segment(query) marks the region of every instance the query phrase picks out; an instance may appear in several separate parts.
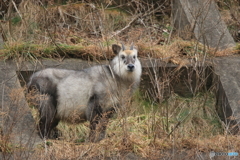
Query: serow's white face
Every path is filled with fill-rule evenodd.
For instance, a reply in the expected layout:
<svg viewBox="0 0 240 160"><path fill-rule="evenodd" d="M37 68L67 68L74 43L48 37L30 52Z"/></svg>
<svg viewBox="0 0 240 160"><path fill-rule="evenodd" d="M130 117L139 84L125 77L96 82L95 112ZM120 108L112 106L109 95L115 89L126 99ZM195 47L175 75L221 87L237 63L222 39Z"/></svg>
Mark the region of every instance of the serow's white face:
<svg viewBox="0 0 240 160"><path fill-rule="evenodd" d="M127 71L132 72L135 70L135 63L137 59L137 52L134 48L133 50L121 50L118 55L120 57L118 57L119 59L121 68L123 68Z"/></svg>
<svg viewBox="0 0 240 160"><path fill-rule="evenodd" d="M134 79L141 76L141 66L140 62L137 57L137 50L132 46L131 45L130 49L125 49L124 45L121 47L117 45L113 45L112 47L113 51L117 56L113 59L113 68L116 74L120 76L121 78Z"/></svg>

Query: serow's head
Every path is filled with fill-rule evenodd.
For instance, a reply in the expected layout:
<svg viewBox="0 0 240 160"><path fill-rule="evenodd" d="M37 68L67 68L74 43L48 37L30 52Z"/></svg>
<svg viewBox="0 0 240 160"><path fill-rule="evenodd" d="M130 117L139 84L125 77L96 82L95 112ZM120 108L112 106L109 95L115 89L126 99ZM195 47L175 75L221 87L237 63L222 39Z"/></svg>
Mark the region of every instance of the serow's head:
<svg viewBox="0 0 240 160"><path fill-rule="evenodd" d="M124 72L123 69L126 71L130 72L134 72L137 66L139 62L137 56L137 51L132 44L129 49L126 49L123 43L122 46L116 45L118 44L113 44L112 47L113 52L117 55L115 58L115 65L120 65L114 67L120 67L119 69Z"/></svg>

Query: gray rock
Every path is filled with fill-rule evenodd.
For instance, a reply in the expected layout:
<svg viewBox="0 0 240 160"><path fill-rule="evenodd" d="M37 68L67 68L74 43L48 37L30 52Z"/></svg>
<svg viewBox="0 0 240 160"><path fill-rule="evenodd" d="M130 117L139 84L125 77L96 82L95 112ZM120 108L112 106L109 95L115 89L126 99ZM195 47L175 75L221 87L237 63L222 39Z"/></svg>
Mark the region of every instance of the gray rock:
<svg viewBox="0 0 240 160"><path fill-rule="evenodd" d="M232 133L236 133L239 131L240 127L240 70L239 72L240 64L240 59L237 57L221 57L214 60L215 64L214 68L215 70L216 75L218 76L215 81L218 82L217 92L216 97L217 95L217 110L221 119L225 121L226 125L230 126L229 127L229 129Z"/></svg>
<svg viewBox="0 0 240 160"><path fill-rule="evenodd" d="M235 46L234 40L228 30L226 24L222 20L220 14L214 1L210 0L174 0L173 3L172 14L173 12L173 20L175 28L179 31L179 34L182 38L187 39L195 38L202 43L212 48L221 49L219 50Z"/></svg>
<svg viewBox="0 0 240 160"><path fill-rule="evenodd" d="M0 99L1 115L0 120L2 133L5 139L6 140L17 146L27 148L31 148L38 143L42 141L38 135L36 131L36 126L29 107L26 101L23 89L21 88L15 68L16 69L14 65L9 65L9 63L1 61L0 64Z"/></svg>
<svg viewBox="0 0 240 160"><path fill-rule="evenodd" d="M142 60L143 71L141 85L141 89L143 93L147 92L148 97L154 98L158 101L156 98L163 99L168 98L172 93L176 93L183 97L192 97L196 95L200 91L205 91L209 89L212 85L213 76L212 71L211 64L207 62L203 67L201 63L198 64L194 62L190 63L185 67L178 69L178 65L173 64L164 62L160 60ZM158 84L155 82L161 82Z"/></svg>

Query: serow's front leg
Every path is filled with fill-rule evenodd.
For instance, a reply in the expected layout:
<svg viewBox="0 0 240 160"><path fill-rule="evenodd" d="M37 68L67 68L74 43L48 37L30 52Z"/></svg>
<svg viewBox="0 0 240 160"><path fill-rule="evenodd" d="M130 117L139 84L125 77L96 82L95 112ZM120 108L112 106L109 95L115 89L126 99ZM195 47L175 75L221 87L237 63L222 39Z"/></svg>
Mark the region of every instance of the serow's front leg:
<svg viewBox="0 0 240 160"><path fill-rule="evenodd" d="M89 141L92 142L98 142L103 139L105 138L106 129L107 127L108 119L104 114L102 115L96 115L94 119L90 121L90 128Z"/></svg>
<svg viewBox="0 0 240 160"><path fill-rule="evenodd" d="M107 112L103 113L102 110L101 106L99 105L98 100L96 96L92 96L89 102L87 111L86 112L87 118L90 122L90 129L89 140L87 141L93 142L97 142L101 140L105 137L106 128L107 126L108 120L112 113L112 111Z"/></svg>

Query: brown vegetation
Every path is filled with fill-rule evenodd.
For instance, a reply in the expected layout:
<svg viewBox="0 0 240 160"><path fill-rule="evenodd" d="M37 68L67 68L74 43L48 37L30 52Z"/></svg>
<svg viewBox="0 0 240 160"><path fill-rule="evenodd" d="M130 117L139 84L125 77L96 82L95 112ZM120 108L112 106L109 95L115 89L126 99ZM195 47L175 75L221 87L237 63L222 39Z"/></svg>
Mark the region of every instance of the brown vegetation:
<svg viewBox="0 0 240 160"><path fill-rule="evenodd" d="M137 2L132 2L128 4L117 5L118 1L109 3L108 1L94 3L90 2L83 3L79 2L72 3L70 2L64 5L57 4L44 6L45 5L29 0L16 3L10 1L7 13L3 15L3 19L1 25L2 35L4 36L5 46L3 50L0 50L1 59L16 58L22 57L33 59L44 57L50 58L71 57L86 59L110 59L112 55L109 51L109 46L113 43L121 43L119 42L129 43L134 42L137 47L139 45L140 57L171 58L182 57L180 59L200 57L206 54L211 57L212 56L232 55L239 51L227 49L228 50L219 53L209 48L206 48L194 40L188 41L182 40L174 35L174 28L171 26L169 6L169 1L155 2L151 3ZM231 26L236 26L238 23L235 18L237 15L234 11L229 18L230 10L223 10L223 19ZM240 29L235 27L235 33ZM227 11L229 14L225 14Z"/></svg>
<svg viewBox="0 0 240 160"><path fill-rule="evenodd" d="M199 60L204 60L211 57L238 54L240 47L218 51L205 47L194 39L187 41L181 39L174 34L174 29L171 25L170 16L170 1L166 0L156 1L121 1L90 1L66 1L62 0L54 1L40 1L27 0L23 1L6 1L2 8L5 12L2 16L0 28L5 44L4 48L0 50L0 59L33 60L41 58L54 58L59 59L71 57L89 60L102 60L111 59L113 55L110 46L114 43L134 43L138 48L140 58L161 58L165 61L174 63L183 66L188 63L187 59L192 58ZM97 144L85 142L88 131L88 122L81 125L70 125L61 123L58 128L63 136L57 140L48 140L34 149L33 159L76 159L110 159L115 156L118 160L132 152L134 158L157 159L163 157L171 157L171 153L183 150L191 159L194 153L208 153L213 150L219 152L240 151L239 136L231 135L225 125L219 118L214 108L215 98L211 91L207 93L202 93L192 98L183 98L173 94L168 100L156 101L151 101L139 93L127 107L126 115L114 117L110 122L107 133L108 137ZM233 32L238 38L239 22L235 17L239 17L234 5L237 1L229 1L217 0L223 17L229 27L233 27ZM5 154L14 153L21 149L13 145L2 136L0 142L0 152ZM156 80L155 83L164 86L165 84ZM16 91L11 97L18 96ZM1 112L1 116L6 114Z"/></svg>

